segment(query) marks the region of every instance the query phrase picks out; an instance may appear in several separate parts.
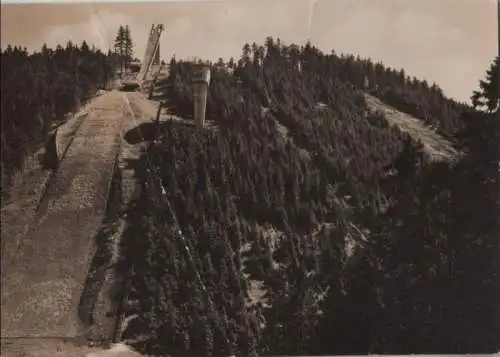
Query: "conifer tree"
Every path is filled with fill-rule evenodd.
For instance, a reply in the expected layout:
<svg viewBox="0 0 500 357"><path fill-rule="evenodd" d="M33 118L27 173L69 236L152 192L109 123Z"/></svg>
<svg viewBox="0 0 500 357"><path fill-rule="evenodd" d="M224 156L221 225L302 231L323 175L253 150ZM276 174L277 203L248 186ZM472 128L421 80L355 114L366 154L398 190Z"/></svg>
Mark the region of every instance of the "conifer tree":
<svg viewBox="0 0 500 357"><path fill-rule="evenodd" d="M133 58L134 51L134 47L131 35L130 27L127 25L125 26L121 25L115 38L114 47L114 51L117 57L120 68L123 73L129 68Z"/></svg>
<svg viewBox="0 0 500 357"><path fill-rule="evenodd" d="M472 97L471 95L471 100L475 108L485 108L488 112L492 113L499 110L500 106L500 56L497 56L486 73L486 80L479 80L479 90L474 91Z"/></svg>
<svg viewBox="0 0 500 357"><path fill-rule="evenodd" d="M126 25L124 31L124 41L123 46L124 50L125 64L127 68L129 67L134 55L134 48L131 36L129 25Z"/></svg>
<svg viewBox="0 0 500 357"><path fill-rule="evenodd" d="M121 25L120 26L117 35L115 38L114 46L114 50L118 61L121 72L125 71L124 70L124 64L125 48L126 38L125 27Z"/></svg>

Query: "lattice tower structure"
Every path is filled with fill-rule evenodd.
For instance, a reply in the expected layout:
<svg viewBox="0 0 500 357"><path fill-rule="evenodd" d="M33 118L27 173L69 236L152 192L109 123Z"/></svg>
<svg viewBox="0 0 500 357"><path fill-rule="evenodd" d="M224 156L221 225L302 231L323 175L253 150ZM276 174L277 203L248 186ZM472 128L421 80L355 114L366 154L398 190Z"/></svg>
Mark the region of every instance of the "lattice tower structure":
<svg viewBox="0 0 500 357"><path fill-rule="evenodd" d="M152 25L152 27L149 35L144 57L137 79L140 85L146 77L153 63L153 60L157 59L159 62L159 40L162 32L164 28L162 24L157 25Z"/></svg>

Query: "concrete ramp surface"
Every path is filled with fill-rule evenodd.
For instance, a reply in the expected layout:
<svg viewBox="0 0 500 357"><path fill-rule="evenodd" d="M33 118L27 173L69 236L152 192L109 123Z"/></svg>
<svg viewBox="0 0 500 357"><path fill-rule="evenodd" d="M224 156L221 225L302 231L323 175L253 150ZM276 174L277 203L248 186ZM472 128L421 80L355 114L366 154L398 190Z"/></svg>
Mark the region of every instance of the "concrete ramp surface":
<svg viewBox="0 0 500 357"><path fill-rule="evenodd" d="M41 202L32 228L15 247L9 247L10 255L2 257L1 289L1 339L25 337L73 337L83 335L87 327L78 318L78 305L94 252L94 239L104 215L110 185L119 148L122 121L125 104L122 92L113 91L105 94L98 98L87 108L88 114L75 135L58 170L49 184L47 191Z"/></svg>

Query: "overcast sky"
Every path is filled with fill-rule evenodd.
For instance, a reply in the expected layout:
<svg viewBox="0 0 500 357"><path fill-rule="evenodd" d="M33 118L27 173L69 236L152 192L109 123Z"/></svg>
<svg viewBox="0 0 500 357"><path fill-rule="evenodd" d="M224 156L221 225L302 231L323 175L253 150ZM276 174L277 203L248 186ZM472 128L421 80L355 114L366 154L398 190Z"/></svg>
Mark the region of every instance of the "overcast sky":
<svg viewBox="0 0 500 357"><path fill-rule="evenodd" d="M353 53L379 60L392 67L405 69L408 74L438 83L449 96L466 102L497 53L498 38L496 0L237 0L215 1L200 0L154 3L141 2L116 4L16 5L1 4L1 39L2 49L8 44L27 46L29 50L38 50L45 41L51 47L70 39L77 43L84 40L106 50L110 46L120 24L130 24L138 58L143 58L148 32L153 23L162 23L167 27L161 39L161 57L168 61L173 54L178 58L193 56L214 59L240 55L242 45L246 42L263 43L266 36L280 37L285 43L304 43L309 37L313 44L328 52L333 49L338 53Z"/></svg>

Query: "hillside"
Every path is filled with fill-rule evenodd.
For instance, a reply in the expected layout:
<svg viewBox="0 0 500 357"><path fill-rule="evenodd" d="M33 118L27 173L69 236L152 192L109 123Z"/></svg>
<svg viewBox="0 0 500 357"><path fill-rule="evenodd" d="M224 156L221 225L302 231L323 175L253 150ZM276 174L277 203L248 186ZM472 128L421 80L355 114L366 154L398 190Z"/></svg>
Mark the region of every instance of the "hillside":
<svg viewBox="0 0 500 357"><path fill-rule="evenodd" d="M137 174L144 183L142 196L129 208L130 225L124 239L126 261L132 265L129 316L134 316L123 335L140 350L211 355L232 351L252 355L258 351L270 354L402 353L458 353L499 350L494 336L499 330L499 313L494 302L497 298L498 268L491 253L497 248L498 201L493 198L498 188L496 137L499 128L493 118L446 98L439 88L383 66L351 56L325 55L312 46L286 46L268 37L264 46L244 45L241 60L214 63L206 113L219 130L195 130L176 121L162 122ZM170 77L161 84L169 113L188 119L192 106L189 62L171 60Z"/></svg>
<svg viewBox="0 0 500 357"><path fill-rule="evenodd" d="M500 208L498 92L498 57L472 97L491 111L480 111L447 98L438 87L364 58L323 53L311 45L286 45L269 36L263 45L245 44L240 59L213 63L207 106L207 127L202 130L186 124L192 120L193 102L190 62L171 59L168 77L159 77L148 101L146 93L109 92L90 100L99 88L110 87L117 59L84 45L60 47L31 55L16 47L2 52L2 69L12 73L2 81L2 116L7 118L7 134L3 134L2 180L8 184L2 188L2 218L12 220L2 231L2 280L16 299L2 299L2 321L15 327L2 333L2 348L10 343L12 355L36 354L36 343L22 336L21 328L35 334L52 328L53 347L71 350L69 340L90 328L100 339L112 334L117 316L122 341L147 355L220 355L414 353L491 353L500 350L496 337L500 333L498 239ZM29 274L46 288L35 293L46 303L38 312L15 313L35 308ZM151 123L160 100L166 109L157 124ZM52 278L69 284L55 296ZM93 200L71 186L75 185L100 197ZM88 100L84 113L66 121L67 113L77 113ZM43 168L34 164L36 156L43 157ZM104 186L111 191L105 203ZM63 303L47 303L51 297Z"/></svg>

